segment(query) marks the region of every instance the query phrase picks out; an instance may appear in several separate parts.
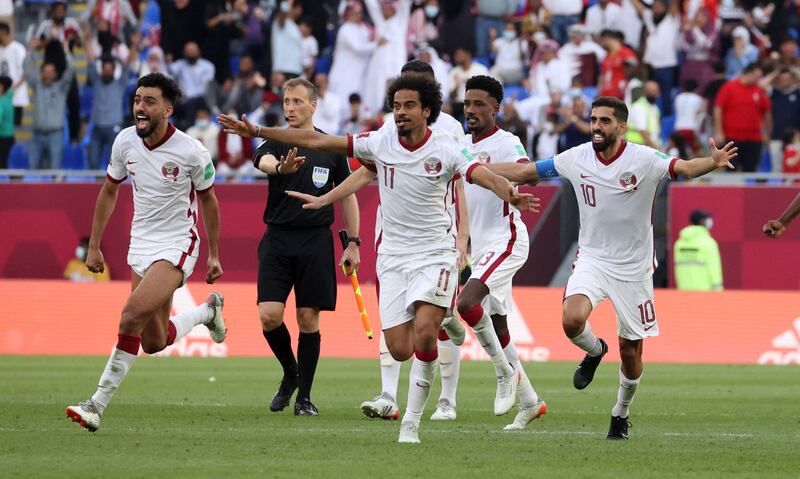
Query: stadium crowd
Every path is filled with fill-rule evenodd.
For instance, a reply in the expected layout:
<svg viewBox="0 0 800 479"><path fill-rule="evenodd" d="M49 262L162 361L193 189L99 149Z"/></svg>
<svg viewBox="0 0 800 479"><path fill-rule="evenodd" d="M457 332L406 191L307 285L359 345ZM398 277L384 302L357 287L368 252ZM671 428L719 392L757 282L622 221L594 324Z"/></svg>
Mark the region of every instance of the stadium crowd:
<svg viewBox="0 0 800 479"><path fill-rule="evenodd" d="M463 122L464 83L472 75L489 74L503 82L506 94L498 125L518 135L532 157L545 158L589 140L588 106L598 94L623 98L630 108L627 139L685 158L708 150L703 138L736 141L740 154L735 166L740 171L800 172L800 60L798 56L800 0L205 0L91 0L80 2L0 0L0 169L104 169L115 134L132 121L129 105L137 77L150 72L163 72L175 78L184 93L174 116L175 124L208 147L219 172L252 174L253 143L223 132L216 123L217 114L246 115L253 121L266 126L283 125L281 85L288 79L305 76L321 90L313 124L331 134L355 133L380 127L387 112L383 101L386 83L410 57L430 63L445 93L445 110ZM44 20L36 22L30 14L38 4Z"/></svg>

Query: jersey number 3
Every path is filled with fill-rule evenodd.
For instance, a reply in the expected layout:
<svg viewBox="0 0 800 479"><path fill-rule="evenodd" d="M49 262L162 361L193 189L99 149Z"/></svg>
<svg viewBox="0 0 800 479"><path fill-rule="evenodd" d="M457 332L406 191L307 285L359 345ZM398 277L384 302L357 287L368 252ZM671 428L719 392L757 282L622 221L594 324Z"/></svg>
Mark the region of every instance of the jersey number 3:
<svg viewBox="0 0 800 479"><path fill-rule="evenodd" d="M596 207L596 199L595 188L593 185L581 184L582 191L584 200L587 205L591 207Z"/></svg>

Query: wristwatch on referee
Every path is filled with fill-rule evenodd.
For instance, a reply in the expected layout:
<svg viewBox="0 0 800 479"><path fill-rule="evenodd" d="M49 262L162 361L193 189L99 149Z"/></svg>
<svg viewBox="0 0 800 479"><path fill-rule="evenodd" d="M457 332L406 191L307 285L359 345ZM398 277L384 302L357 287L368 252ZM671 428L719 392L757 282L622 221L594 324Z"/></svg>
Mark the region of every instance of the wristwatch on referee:
<svg viewBox="0 0 800 479"><path fill-rule="evenodd" d="M348 241L348 247L351 242L356 244L356 246L360 246L362 241L361 241L360 237L356 236L348 236L347 243Z"/></svg>

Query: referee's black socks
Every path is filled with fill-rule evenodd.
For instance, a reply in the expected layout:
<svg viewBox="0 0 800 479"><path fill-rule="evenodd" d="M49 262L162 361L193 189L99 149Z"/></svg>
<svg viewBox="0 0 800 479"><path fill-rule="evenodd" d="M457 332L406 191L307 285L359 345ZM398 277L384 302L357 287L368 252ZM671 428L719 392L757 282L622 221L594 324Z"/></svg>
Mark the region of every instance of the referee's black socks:
<svg viewBox="0 0 800 479"><path fill-rule="evenodd" d="M298 374L298 364L294 356L291 346L291 336L284 322L279 327L270 331L262 331L264 336L268 343L273 353L279 361L282 366L284 373L284 377L290 377ZM319 345L317 349L319 352Z"/></svg>
<svg viewBox="0 0 800 479"><path fill-rule="evenodd" d="M297 356L299 369L299 385L297 398L310 400L310 393L320 353L320 349L321 337L319 331L312 333L299 333Z"/></svg>

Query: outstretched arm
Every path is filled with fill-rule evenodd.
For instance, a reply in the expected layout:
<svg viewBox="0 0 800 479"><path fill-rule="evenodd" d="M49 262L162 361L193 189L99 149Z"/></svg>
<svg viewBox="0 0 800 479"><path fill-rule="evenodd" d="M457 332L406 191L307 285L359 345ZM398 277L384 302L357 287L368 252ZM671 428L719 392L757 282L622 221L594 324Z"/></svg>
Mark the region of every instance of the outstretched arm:
<svg viewBox="0 0 800 479"><path fill-rule="evenodd" d="M348 155L348 137L343 137L323 134L313 130L291 128L287 129L263 127L254 125L248 121L246 115L242 115L241 120L227 115L219 115L218 120L226 133L239 135L244 138L257 137L274 141L280 143L317 150L322 150L341 155Z"/></svg>
<svg viewBox="0 0 800 479"><path fill-rule="evenodd" d="M209 254L207 265L207 272L205 280L208 284L214 283L223 273L219 259L219 255L218 248L220 232L220 217L218 201L212 188L205 192L198 194L201 205L201 212L208 242Z"/></svg>
<svg viewBox="0 0 800 479"><path fill-rule="evenodd" d="M709 138L709 143L711 147L711 157L696 158L691 160L678 160L675 164L674 171L677 176L685 176L691 178L702 176L712 171L722 167L734 168L730 161L737 156L737 152L738 148L733 146L734 142L729 142L721 149L717 148L714 138Z"/></svg>
<svg viewBox="0 0 800 479"><path fill-rule="evenodd" d="M470 234L470 227L468 209L463 183L463 179L459 178L455 183L456 189L456 198L458 214L458 227L456 241L456 246L459 253L459 257L457 265L459 271L467 264L468 256L468 249Z"/></svg>
<svg viewBox="0 0 800 479"><path fill-rule="evenodd" d="M782 234L794 218L800 214L800 194L798 194L792 202L778 219L774 220L769 220L763 227L764 233L769 237L776 238Z"/></svg>
<svg viewBox="0 0 800 479"><path fill-rule="evenodd" d="M346 180L324 195L318 197L307 194L294 191L286 191L287 195L297 199L305 203L302 207L305 209L318 209L343 199L353 194L371 182L375 177L377 173L366 168L362 167L357 170L348 176Z"/></svg>
<svg viewBox="0 0 800 479"><path fill-rule="evenodd" d="M506 178L494 174L491 170L479 166L472 171L471 176L472 182L495 193L498 197L522 211L526 211L539 212L540 199L528 193L519 193L513 185Z"/></svg>
<svg viewBox="0 0 800 479"><path fill-rule="evenodd" d="M95 273L100 273L104 271L104 260L103 255L100 249L100 244L107 224L114 210L118 195L119 188L119 184L106 179L98 196L92 222L91 235L88 247L87 256L85 262L89 270Z"/></svg>
<svg viewBox="0 0 800 479"><path fill-rule="evenodd" d="M547 158L535 162L501 163L484 165L494 173L507 179L512 182L519 184L523 184L536 185L543 178L554 178L560 176L555 167L554 158Z"/></svg>

